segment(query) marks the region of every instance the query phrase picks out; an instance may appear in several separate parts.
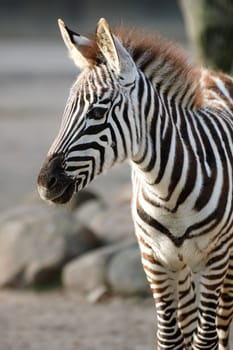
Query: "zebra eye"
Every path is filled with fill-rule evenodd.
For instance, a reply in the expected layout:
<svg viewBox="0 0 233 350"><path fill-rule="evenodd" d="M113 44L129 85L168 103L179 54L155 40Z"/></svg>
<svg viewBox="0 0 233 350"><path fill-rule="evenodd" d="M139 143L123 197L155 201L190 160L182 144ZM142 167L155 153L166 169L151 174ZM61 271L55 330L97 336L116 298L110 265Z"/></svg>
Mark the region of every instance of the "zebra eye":
<svg viewBox="0 0 233 350"><path fill-rule="evenodd" d="M102 107L94 107L94 108L90 110L87 114L87 117L91 119L95 119L97 120L103 118L105 114L106 110L106 108Z"/></svg>

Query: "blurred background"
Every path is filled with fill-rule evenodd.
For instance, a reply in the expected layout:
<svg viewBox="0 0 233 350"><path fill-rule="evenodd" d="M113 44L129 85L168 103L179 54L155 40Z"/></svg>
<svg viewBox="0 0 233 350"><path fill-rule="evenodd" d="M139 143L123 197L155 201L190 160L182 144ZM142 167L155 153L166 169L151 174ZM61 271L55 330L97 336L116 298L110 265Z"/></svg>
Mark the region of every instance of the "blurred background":
<svg viewBox="0 0 233 350"><path fill-rule="evenodd" d="M56 33L56 22L57 18L62 17L73 26L88 31L92 30L95 24L100 17L105 17L114 25L122 23L122 21L127 24L140 25L157 29L156 22L164 26L164 18L168 21L182 22L179 8L178 1L160 0L145 0L144 2L131 0L125 1L88 0L84 1L78 0L69 0L49 1L43 0L39 2L35 1L25 0L20 1L14 0L1 0L1 33L15 36L33 37L37 36L46 38L50 37ZM167 27L167 33L172 32ZM180 29L182 25L180 22Z"/></svg>

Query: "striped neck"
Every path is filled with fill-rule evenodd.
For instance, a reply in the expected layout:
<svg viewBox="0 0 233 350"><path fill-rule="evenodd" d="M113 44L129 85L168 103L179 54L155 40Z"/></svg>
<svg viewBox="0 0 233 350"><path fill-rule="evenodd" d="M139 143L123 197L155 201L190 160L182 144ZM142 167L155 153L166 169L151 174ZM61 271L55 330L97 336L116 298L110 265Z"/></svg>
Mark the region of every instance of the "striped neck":
<svg viewBox="0 0 233 350"><path fill-rule="evenodd" d="M140 143L139 152L132 159L132 167L143 184L144 189L148 188L158 199L161 203L169 201L169 193L178 185L177 181L181 170L184 172L183 176L185 175L187 163L187 153L183 148L182 137L184 122L182 113L177 111L187 110L180 107L175 99L169 99L169 95L159 92L150 80L141 72L138 81L138 97L140 109L137 114L138 121L140 132ZM175 207L171 201L171 208Z"/></svg>

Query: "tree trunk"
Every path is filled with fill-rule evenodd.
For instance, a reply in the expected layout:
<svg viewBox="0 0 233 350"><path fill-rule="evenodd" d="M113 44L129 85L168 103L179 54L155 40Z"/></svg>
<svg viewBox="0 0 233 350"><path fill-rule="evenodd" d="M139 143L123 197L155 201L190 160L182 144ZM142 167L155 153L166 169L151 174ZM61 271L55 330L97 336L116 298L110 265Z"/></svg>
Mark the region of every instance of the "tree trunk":
<svg viewBox="0 0 233 350"><path fill-rule="evenodd" d="M189 37L198 56L204 64L210 68L224 71L233 74L233 0L180 0L182 11L184 16Z"/></svg>

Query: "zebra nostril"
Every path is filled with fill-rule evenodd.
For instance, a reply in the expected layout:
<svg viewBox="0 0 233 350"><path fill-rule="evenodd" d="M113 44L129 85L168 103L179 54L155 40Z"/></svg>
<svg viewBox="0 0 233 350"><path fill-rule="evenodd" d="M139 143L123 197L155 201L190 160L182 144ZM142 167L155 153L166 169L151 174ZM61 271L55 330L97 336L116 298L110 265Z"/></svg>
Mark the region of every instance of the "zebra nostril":
<svg viewBox="0 0 233 350"><path fill-rule="evenodd" d="M48 189L51 189L56 186L57 182L57 178L55 176L51 176L48 180L47 187L48 185Z"/></svg>

